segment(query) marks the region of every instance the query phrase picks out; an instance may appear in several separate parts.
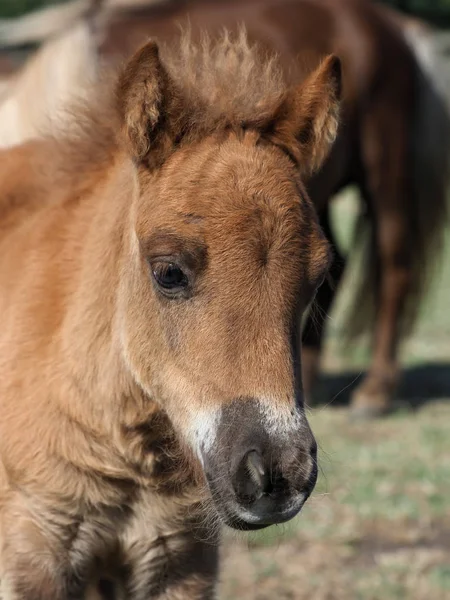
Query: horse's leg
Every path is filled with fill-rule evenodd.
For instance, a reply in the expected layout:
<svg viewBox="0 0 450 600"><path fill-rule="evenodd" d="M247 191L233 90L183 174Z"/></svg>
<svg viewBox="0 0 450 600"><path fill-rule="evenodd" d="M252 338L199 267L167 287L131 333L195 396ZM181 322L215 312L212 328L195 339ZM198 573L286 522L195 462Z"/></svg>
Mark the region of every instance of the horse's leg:
<svg viewBox="0 0 450 600"><path fill-rule="evenodd" d="M79 516L68 513L57 505L55 499L51 504L17 493L7 498L5 492L2 498L3 504L0 519L0 600L80 600L86 598L95 598L89 588L95 566L94 556L100 556L102 549L102 540L108 541L98 519L84 520Z"/></svg>
<svg viewBox="0 0 450 600"><path fill-rule="evenodd" d="M333 261L328 276L318 290L314 301L305 323L302 335L302 368L303 386L306 404L312 404L312 392L318 373L326 318L331 308L337 289L345 268L345 260L339 251L330 225L329 206L320 214L320 224L326 236L333 248Z"/></svg>
<svg viewBox="0 0 450 600"><path fill-rule="evenodd" d="M207 568L212 559L216 560L217 549L211 544L196 541L196 549L192 545L188 551L184 551L182 547L171 549L161 548L156 552L154 547L141 545L140 558L129 563L130 573L125 586L125 598L132 600L214 600L216 596L216 568ZM205 558L202 565L200 560L196 560L196 556ZM176 540L171 540L171 544Z"/></svg>
<svg viewBox="0 0 450 600"><path fill-rule="evenodd" d="M130 600L212 600L216 598L216 589L218 565L218 548L216 536L202 526L199 530L191 530L189 526L184 532L162 535L153 539L146 537L144 525L140 535L136 536L136 530L126 536L123 548L126 567L125 593L124 597Z"/></svg>
<svg viewBox="0 0 450 600"><path fill-rule="evenodd" d="M401 320L408 292L412 266L411 254L414 250L414 244L409 235L407 214L408 208L408 176L407 171L408 133L406 108L395 113L395 99L384 99L385 103L380 101L369 111L363 125L362 150L365 178L364 184L373 216L374 240L376 251L376 263L367 266L376 270L377 283L376 298L376 319L373 340L373 355L369 371L362 383L355 391L352 398L352 413L358 417L373 417L389 412L398 382L397 354Z"/></svg>
<svg viewBox="0 0 450 600"><path fill-rule="evenodd" d="M67 555L66 549L60 545L55 537L44 533L36 523L17 514L15 522L2 529L3 533L0 569L0 600L68 600L79 600L84 597L87 586L82 566L79 572L65 559Z"/></svg>

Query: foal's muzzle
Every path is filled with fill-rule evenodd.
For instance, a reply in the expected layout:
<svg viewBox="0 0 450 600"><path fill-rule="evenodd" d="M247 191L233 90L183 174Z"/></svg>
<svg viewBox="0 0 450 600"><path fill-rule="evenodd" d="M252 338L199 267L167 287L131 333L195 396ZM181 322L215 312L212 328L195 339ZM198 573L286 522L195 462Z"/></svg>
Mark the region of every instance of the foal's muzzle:
<svg viewBox="0 0 450 600"><path fill-rule="evenodd" d="M299 512L315 486L317 475L316 443L304 416L292 417L296 425L284 429L268 420L260 403L252 399L242 399L234 402L224 410L220 421L216 443L204 457L205 472L218 511L226 524L234 528L244 530L257 529L284 522L292 518Z"/></svg>

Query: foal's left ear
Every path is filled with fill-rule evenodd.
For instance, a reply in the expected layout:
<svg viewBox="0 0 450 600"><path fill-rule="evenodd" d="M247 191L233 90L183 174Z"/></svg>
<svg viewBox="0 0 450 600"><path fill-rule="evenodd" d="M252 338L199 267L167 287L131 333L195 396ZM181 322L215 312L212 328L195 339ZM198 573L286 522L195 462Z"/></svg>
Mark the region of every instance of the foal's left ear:
<svg viewBox="0 0 450 600"><path fill-rule="evenodd" d="M149 42L137 51L125 67L119 78L116 89L117 104L127 147L132 157L138 162L148 160L151 152L158 156L158 160L162 160L172 145L172 140L176 133L171 130L171 115L178 114L178 122L181 109L175 88L165 68L160 59L158 45L154 42Z"/></svg>
<svg viewBox="0 0 450 600"><path fill-rule="evenodd" d="M283 116L278 124L277 133L286 140L290 140L290 146L295 146L294 153L298 158L299 165L304 175L311 175L321 167L326 158L337 135L338 129L342 82L341 65L339 58L330 54L307 78L304 82L290 92L284 102L282 109Z"/></svg>

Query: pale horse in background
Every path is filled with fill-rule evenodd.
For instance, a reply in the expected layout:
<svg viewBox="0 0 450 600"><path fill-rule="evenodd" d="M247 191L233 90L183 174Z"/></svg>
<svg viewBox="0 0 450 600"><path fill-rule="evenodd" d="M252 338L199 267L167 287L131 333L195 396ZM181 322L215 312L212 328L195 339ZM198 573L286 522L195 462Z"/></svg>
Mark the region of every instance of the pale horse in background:
<svg viewBox="0 0 450 600"><path fill-rule="evenodd" d="M55 127L60 127L64 119L67 108L72 100L81 97L82 92L97 78L99 65L95 38L88 22L80 21L65 32L48 40L24 65L17 73L0 80L0 147L4 148L13 146L51 131Z"/></svg>
<svg viewBox="0 0 450 600"><path fill-rule="evenodd" d="M112 15L131 9L136 9L161 5L172 2L174 0L70 0L61 4L46 6L35 11L30 12L18 18L0 19L0 47L5 48L32 43L40 43L56 33L71 28L76 20L88 18L101 10L103 17L107 18Z"/></svg>

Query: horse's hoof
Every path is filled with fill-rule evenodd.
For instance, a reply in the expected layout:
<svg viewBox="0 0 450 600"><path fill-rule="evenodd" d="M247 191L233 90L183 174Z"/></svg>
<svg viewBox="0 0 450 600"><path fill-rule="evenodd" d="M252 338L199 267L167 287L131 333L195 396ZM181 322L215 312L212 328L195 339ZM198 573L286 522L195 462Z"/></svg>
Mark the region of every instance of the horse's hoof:
<svg viewBox="0 0 450 600"><path fill-rule="evenodd" d="M376 419L388 415L394 408L394 403L399 381L399 373L396 367L387 368L382 371L374 371L368 374L363 382L353 393L350 408L350 418L353 420L367 420Z"/></svg>
<svg viewBox="0 0 450 600"><path fill-rule="evenodd" d="M370 376L353 393L350 406L350 418L353 420L369 420L379 418L385 416L391 412L393 407L394 395L397 388L393 381L389 382L385 380L380 381Z"/></svg>
<svg viewBox="0 0 450 600"><path fill-rule="evenodd" d="M392 410L392 403L385 401L378 402L372 397L368 397L365 399L361 398L351 403L349 417L353 421L365 421L377 419L388 415Z"/></svg>

